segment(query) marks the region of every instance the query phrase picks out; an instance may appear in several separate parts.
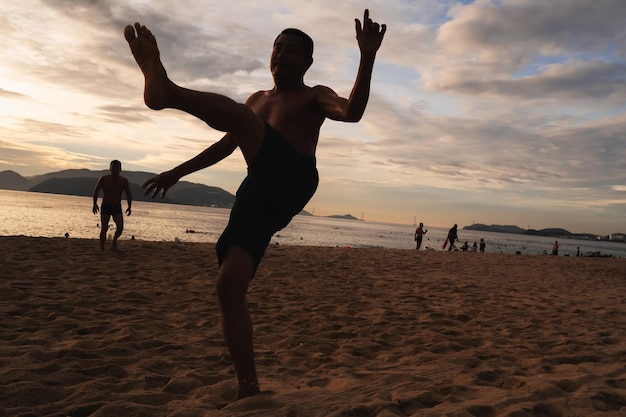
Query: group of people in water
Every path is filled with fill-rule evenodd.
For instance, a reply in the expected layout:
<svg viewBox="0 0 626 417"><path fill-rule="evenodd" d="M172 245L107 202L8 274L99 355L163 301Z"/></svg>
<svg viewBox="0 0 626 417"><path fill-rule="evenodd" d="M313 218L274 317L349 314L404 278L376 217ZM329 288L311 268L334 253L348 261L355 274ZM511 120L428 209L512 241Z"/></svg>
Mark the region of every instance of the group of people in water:
<svg viewBox="0 0 626 417"><path fill-rule="evenodd" d="M479 243L475 241L472 246L468 246L468 241L465 241L461 247L457 247L455 243L459 240L457 230L459 225L455 224L449 230L446 238L441 249L444 250L448 247L448 251L455 251L455 250L475 252L485 252L486 243L482 237ZM416 250L420 250L424 235L429 231L424 228L423 222L420 222L414 234L414 239L416 242ZM432 248L426 247L424 249L430 249Z"/></svg>

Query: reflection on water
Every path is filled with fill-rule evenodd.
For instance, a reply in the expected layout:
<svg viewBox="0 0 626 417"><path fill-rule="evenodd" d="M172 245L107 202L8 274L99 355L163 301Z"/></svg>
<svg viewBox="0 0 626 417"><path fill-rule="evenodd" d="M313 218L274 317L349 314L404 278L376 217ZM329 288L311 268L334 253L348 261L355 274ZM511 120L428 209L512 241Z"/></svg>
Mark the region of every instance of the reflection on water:
<svg viewBox="0 0 626 417"><path fill-rule="evenodd" d="M72 196L0 190L0 235L17 235L51 237L61 237L67 232L72 237L98 239L100 215L92 215L92 198ZM377 223L309 216L296 216L290 224L273 237L272 244L323 246L375 247L401 249L414 249L416 244L413 240L414 226ZM144 202L133 202L132 216L125 216L125 229L121 239L129 239L134 235L136 239L154 241L172 241L177 238L183 241L198 242L216 242L227 222L230 211L225 209ZM459 230L460 241L468 241L470 246L483 237L487 244L486 252L507 253L542 254L545 250L550 254L554 238ZM579 246L581 254L598 251L602 254L626 257L626 244L618 243L559 239L560 254L574 256ZM424 238L423 247L440 250L447 234L447 228L426 227L428 231ZM122 202L124 210L127 202ZM191 229L195 233L185 233ZM111 228L115 227L111 220Z"/></svg>

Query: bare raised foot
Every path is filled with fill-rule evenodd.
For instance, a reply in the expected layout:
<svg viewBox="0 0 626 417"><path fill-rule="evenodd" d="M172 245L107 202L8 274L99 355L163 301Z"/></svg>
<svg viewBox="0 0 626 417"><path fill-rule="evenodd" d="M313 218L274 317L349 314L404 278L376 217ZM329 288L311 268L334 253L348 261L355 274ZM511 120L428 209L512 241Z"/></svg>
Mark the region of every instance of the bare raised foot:
<svg viewBox="0 0 626 417"><path fill-rule="evenodd" d="M166 90L170 82L160 59L160 55L156 40L152 33L145 27L135 22L134 27L128 24L124 30L124 34L125 38L129 44L131 51L145 78L144 93L144 101L147 106L152 109L157 110L163 109L166 105Z"/></svg>

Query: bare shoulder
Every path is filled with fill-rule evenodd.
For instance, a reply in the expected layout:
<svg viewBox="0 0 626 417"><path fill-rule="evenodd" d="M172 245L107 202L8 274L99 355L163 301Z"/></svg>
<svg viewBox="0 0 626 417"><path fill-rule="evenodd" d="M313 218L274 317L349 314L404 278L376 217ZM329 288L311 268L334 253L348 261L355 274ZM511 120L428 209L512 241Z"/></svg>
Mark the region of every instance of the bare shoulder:
<svg viewBox="0 0 626 417"><path fill-rule="evenodd" d="M322 85L317 85L311 88L311 90L317 95L323 96L332 95L337 96L337 94L334 90L329 87Z"/></svg>
<svg viewBox="0 0 626 417"><path fill-rule="evenodd" d="M270 91L265 90L261 90L252 94L246 101L246 105L250 105L255 103L262 98L268 95Z"/></svg>

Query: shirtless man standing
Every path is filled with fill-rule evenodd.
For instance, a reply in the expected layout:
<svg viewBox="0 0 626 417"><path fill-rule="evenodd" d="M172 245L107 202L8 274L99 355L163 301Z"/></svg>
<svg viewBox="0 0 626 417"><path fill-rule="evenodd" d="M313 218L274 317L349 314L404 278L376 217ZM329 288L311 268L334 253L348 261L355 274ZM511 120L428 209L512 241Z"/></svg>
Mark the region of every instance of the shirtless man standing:
<svg viewBox="0 0 626 417"><path fill-rule="evenodd" d="M420 249L423 238L423 235L427 233L427 232L428 231L423 229L424 225L420 222L418 227L416 229L415 233L414 238L416 242L416 250Z"/></svg>
<svg viewBox="0 0 626 417"><path fill-rule="evenodd" d="M121 203L122 191L124 191L126 195L128 206L126 210L127 215L131 214L132 197L128 180L120 175L121 169L121 162L117 160L113 160L110 164L110 169L111 174L100 177L93 194L93 213L96 214L100 209L101 217L100 248L104 251L106 236L110 219L112 216L116 225L116 229L113 240L113 248L116 249L117 239L121 236L124 226L124 222ZM103 190L103 198L101 207L99 210L97 203L100 190Z"/></svg>
<svg viewBox="0 0 626 417"><path fill-rule="evenodd" d="M248 174L238 190L228 225L216 245L219 267L216 287L221 311L224 336L234 363L239 386L237 399L255 395L260 392L254 357L252 324L246 301L247 290L273 234L287 225L304 207L315 192L318 182L315 155L320 129L326 117L336 121L356 122L360 120L368 102L371 78L375 58L387 27L372 21L365 9L363 23L355 18L356 36L360 52L360 63L355 83L348 99L340 97L332 89L319 85L311 88L304 83L304 75L313 62L313 42L308 35L298 29L285 29L275 40L270 60L270 68L275 86L270 90L255 92L243 105L221 95L191 90L176 85L168 77L161 61L156 41L152 33L139 23L126 27L124 33L133 55L144 75L144 102L151 109L174 108L194 115L216 130L226 132L224 137L193 158L170 170L153 177L143 185L147 194L163 196L181 177L218 163L239 147L248 166Z"/></svg>

